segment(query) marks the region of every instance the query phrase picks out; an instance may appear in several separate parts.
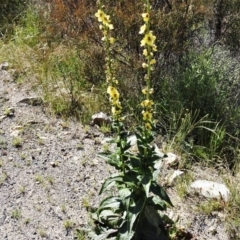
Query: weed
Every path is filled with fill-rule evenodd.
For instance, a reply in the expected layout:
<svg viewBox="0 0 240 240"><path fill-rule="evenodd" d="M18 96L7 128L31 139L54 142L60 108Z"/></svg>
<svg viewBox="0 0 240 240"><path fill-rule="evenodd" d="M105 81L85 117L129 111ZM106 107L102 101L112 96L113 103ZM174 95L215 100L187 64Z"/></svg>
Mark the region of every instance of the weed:
<svg viewBox="0 0 240 240"><path fill-rule="evenodd" d="M100 131L103 133L108 134L106 133L111 133L111 125L109 124L105 124L103 123L100 127Z"/></svg>
<svg viewBox="0 0 240 240"><path fill-rule="evenodd" d="M82 206L86 208L87 210L90 206L89 198L87 197L83 197L82 200Z"/></svg>
<svg viewBox="0 0 240 240"><path fill-rule="evenodd" d="M82 143L78 143L77 147L76 145L77 150L83 150L84 148L84 144Z"/></svg>
<svg viewBox="0 0 240 240"><path fill-rule="evenodd" d="M0 172L0 186L5 182L8 177L7 173L6 172L2 172L1 174Z"/></svg>
<svg viewBox="0 0 240 240"><path fill-rule="evenodd" d="M4 138L0 137L0 147L4 149L7 149L7 142Z"/></svg>
<svg viewBox="0 0 240 240"><path fill-rule="evenodd" d="M19 191L19 192L24 195L26 192L26 187L25 186L20 186Z"/></svg>
<svg viewBox="0 0 240 240"><path fill-rule="evenodd" d="M26 218L24 221L25 224L29 224L31 220L30 218Z"/></svg>
<svg viewBox="0 0 240 240"><path fill-rule="evenodd" d="M192 174L189 172L188 172L184 174L181 178L177 180L176 184L176 188L177 192L180 197L180 198L184 198L188 193L188 188L191 183L193 180L193 174Z"/></svg>
<svg viewBox="0 0 240 240"><path fill-rule="evenodd" d="M39 185L39 183L43 184L44 182L44 177L41 175L37 174L36 176L35 174L35 179L36 183L38 183Z"/></svg>
<svg viewBox="0 0 240 240"><path fill-rule="evenodd" d="M20 155L21 159L24 160L26 159L26 153L23 153L23 151Z"/></svg>
<svg viewBox="0 0 240 240"><path fill-rule="evenodd" d="M227 203L225 207L227 212L227 216L226 220L227 224L227 228L229 235L231 238L232 239L240 239L240 214L239 216L240 208L240 193L239 195L240 189L239 180L240 176L235 177L237 178L233 178L231 177L229 178L225 181L230 190L231 194L231 198L229 202L230 203Z"/></svg>
<svg viewBox="0 0 240 240"><path fill-rule="evenodd" d="M11 108L5 107L4 110L4 115L8 116L8 117L13 115L14 111L13 108Z"/></svg>
<svg viewBox="0 0 240 240"><path fill-rule="evenodd" d="M11 218L18 220L21 216L21 211L18 209L14 209L11 214Z"/></svg>
<svg viewBox="0 0 240 240"><path fill-rule="evenodd" d="M120 100L119 86L116 77L116 66L114 65L113 52L115 40L112 36L113 23L111 23L110 16L105 14L101 0L98 4L99 9L95 15L100 23L100 27L103 31L103 43L106 53L106 69L107 93L109 97L112 115L112 128L116 135L115 141L116 149L114 153L102 153L102 157L107 160L110 165L114 166L118 173L109 177L102 185L100 193L109 192L109 188L116 188L118 194L111 194L104 199L100 204L98 210L91 215L96 222L97 227L96 234L95 238L101 238L106 237L110 234L120 239L139 239L144 233L146 240L152 233L159 238L161 231L158 222L161 221L166 223L164 218L159 213L159 209L166 211L168 206L172 206L171 201L164 189L157 182L157 175L155 174L154 165L159 158L154 151L153 142L155 133L153 112L155 107L152 96L153 92L151 84L151 77L156 61L154 54L157 50L155 43L156 37L151 30L150 12L151 6L150 1L145 1L144 8L145 13L142 14L143 22L139 33L143 35L140 46L143 48L143 61L142 66L145 70L145 86L141 88L143 95L140 104L142 112L139 115L141 122L134 132L137 138L137 145L139 154L130 154L128 150L132 147L128 140L129 134L125 129L125 119L122 115L122 104ZM150 226L155 229L149 235L145 235ZM164 238L168 236L161 236ZM155 220L151 217L154 216Z"/></svg>
<svg viewBox="0 0 240 240"><path fill-rule="evenodd" d="M23 143L23 141L21 137L14 137L12 141L12 145L17 148L22 147Z"/></svg>
<svg viewBox="0 0 240 240"><path fill-rule="evenodd" d="M73 222L70 220L65 220L63 224L65 229L68 230L72 229L74 226L74 222Z"/></svg>
<svg viewBox="0 0 240 240"><path fill-rule="evenodd" d="M41 228L39 229L37 230L39 231L37 231L40 236L40 237L45 238L43 237L47 237L47 234L45 230Z"/></svg>
<svg viewBox="0 0 240 240"><path fill-rule="evenodd" d="M219 211L220 211L224 209L224 205L223 204L220 200L215 199L212 199L205 201L199 204L198 208L196 209L201 213L206 215L210 215L212 212Z"/></svg>
<svg viewBox="0 0 240 240"><path fill-rule="evenodd" d="M39 205L35 205L35 208L39 213L42 209L43 208Z"/></svg>
<svg viewBox="0 0 240 240"><path fill-rule="evenodd" d="M51 185L55 184L54 183L54 181L53 177L49 176L47 176L46 179L50 184Z"/></svg>
<svg viewBox="0 0 240 240"><path fill-rule="evenodd" d="M62 212L65 213L66 213L66 205L64 204L63 203L60 207Z"/></svg>
<svg viewBox="0 0 240 240"><path fill-rule="evenodd" d="M87 238L86 239L86 235L85 231L77 229L75 233L75 238L73 239L80 240L86 240Z"/></svg>
<svg viewBox="0 0 240 240"><path fill-rule="evenodd" d="M28 159L26 161L26 165L29 166L31 166L32 162L32 160Z"/></svg>

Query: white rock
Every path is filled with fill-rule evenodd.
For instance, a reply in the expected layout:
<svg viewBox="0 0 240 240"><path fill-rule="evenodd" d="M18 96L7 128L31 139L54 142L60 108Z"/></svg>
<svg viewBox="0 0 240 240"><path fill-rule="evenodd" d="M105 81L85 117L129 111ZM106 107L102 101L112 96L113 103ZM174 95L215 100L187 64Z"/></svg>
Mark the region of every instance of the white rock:
<svg viewBox="0 0 240 240"><path fill-rule="evenodd" d="M91 125L98 125L99 127L105 124L109 124L111 123L111 119L106 113L100 112L99 113L92 115L92 120L90 124Z"/></svg>
<svg viewBox="0 0 240 240"><path fill-rule="evenodd" d="M5 70L7 70L9 66L9 63L5 61L4 62L0 64L0 69Z"/></svg>
<svg viewBox="0 0 240 240"><path fill-rule="evenodd" d="M15 137L19 136L19 135L22 130L15 130L11 132L10 135L10 136Z"/></svg>
<svg viewBox="0 0 240 240"><path fill-rule="evenodd" d="M184 172L179 170L175 170L171 176L169 177L168 182L171 186L178 178L184 174Z"/></svg>
<svg viewBox="0 0 240 240"><path fill-rule="evenodd" d="M156 144L154 144L155 148L155 151L156 155L160 157L161 158L163 158L165 154L162 152L160 150Z"/></svg>
<svg viewBox="0 0 240 240"><path fill-rule="evenodd" d="M129 143L130 141L131 146L132 146L136 144L137 144L137 139L136 135L131 135L133 136L129 136L127 140Z"/></svg>
<svg viewBox="0 0 240 240"><path fill-rule="evenodd" d="M198 181L194 181L191 185L190 188L196 191L200 194L207 198L213 198L222 199L226 202L228 201L230 196L230 192L228 188L223 184L220 184L215 182L204 180L196 180Z"/></svg>
<svg viewBox="0 0 240 240"><path fill-rule="evenodd" d="M112 139L114 138L109 137L105 137L101 142L101 144L105 144L110 142L115 139Z"/></svg>
<svg viewBox="0 0 240 240"><path fill-rule="evenodd" d="M173 165L177 163L178 161L179 163L180 157L173 153L167 153L166 155L168 156L165 158L164 159L166 165Z"/></svg>

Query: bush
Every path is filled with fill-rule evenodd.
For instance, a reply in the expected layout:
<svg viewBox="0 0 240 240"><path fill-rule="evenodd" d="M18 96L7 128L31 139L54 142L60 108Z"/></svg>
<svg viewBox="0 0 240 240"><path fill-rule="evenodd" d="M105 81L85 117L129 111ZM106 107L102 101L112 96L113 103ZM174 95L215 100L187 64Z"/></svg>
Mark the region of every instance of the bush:
<svg viewBox="0 0 240 240"><path fill-rule="evenodd" d="M239 144L239 130L240 124L238 115L240 114L238 91L239 87L239 77L240 65L226 52L219 48L215 49L203 50L199 52L189 52L181 61L177 66L176 73L171 75L167 78L161 79L162 83L162 87L161 92L154 93L158 103L157 111L161 120L160 124L163 134L167 134L169 139L176 139L180 132L185 132L181 138L180 145L184 146L188 146L187 151L193 152L195 149L195 153L200 159L205 158L216 164L216 159L226 160L228 165L232 167L237 159L236 152L233 148L238 148ZM183 123L188 121L187 130L182 126L187 126ZM198 146L196 149L193 146ZM202 146L200 150L199 146Z"/></svg>
<svg viewBox="0 0 240 240"><path fill-rule="evenodd" d="M8 31L8 32L12 32L12 29L11 24L18 21L20 18L22 13L27 5L28 1L24 0L1 0L0 15L0 32L2 35Z"/></svg>

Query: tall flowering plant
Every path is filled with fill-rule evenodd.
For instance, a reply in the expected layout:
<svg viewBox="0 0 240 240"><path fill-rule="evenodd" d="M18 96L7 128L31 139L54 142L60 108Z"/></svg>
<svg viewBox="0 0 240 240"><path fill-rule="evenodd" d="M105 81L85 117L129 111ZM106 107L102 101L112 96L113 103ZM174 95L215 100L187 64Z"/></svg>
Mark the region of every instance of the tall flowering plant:
<svg viewBox="0 0 240 240"><path fill-rule="evenodd" d="M106 179L101 188L100 193L107 192L111 193L100 204L97 210L92 216L96 224L95 235L92 236L93 239L119 239L123 240L138 239L166 239L166 231L162 231L164 227L163 219L158 211L164 211L168 206L172 204L167 194L162 187L157 184L157 169L155 169L156 164L159 160L159 156L155 153L155 149L152 145L154 137L154 103L151 97L153 90L151 87L151 73L155 63L154 54L157 50L155 43L156 37L150 29L150 14L151 6L148 0L144 3L145 10L142 15L143 23L139 33L143 35L141 42L141 46L143 49L144 63L141 65L146 69L145 82L146 86L142 89L144 100L140 103L142 107L142 124L136 130L138 153L134 154L129 151L131 145L128 139L128 134L124 129L124 120L122 116L122 109L119 92L117 88L118 82L115 76L114 61L112 52L115 40L112 36L112 29L114 28L111 22L110 16L105 13L103 5L98 1L98 10L95 15L100 23L100 28L103 33L103 40L106 53L106 80L108 85L107 90L112 110L113 126L117 136L115 140L117 147L116 151L113 153L102 154L108 163L117 169L118 173ZM115 194L110 190L113 186Z"/></svg>

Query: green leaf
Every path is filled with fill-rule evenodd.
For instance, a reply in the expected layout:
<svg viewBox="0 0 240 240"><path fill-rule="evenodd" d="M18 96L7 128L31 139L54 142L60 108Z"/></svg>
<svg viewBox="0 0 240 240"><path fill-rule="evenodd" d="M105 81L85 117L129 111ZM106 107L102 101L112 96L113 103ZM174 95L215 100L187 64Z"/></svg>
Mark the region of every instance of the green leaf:
<svg viewBox="0 0 240 240"><path fill-rule="evenodd" d="M102 210L100 209L112 208L116 209L120 207L121 201L121 199L117 197L113 196L111 196L106 198L100 203L98 211Z"/></svg>
<svg viewBox="0 0 240 240"><path fill-rule="evenodd" d="M148 199L148 205L152 205L155 206L156 209L163 211L167 209L167 205L166 202L159 197L157 196L155 196Z"/></svg>
<svg viewBox="0 0 240 240"><path fill-rule="evenodd" d="M114 229L110 229L108 230L107 230L99 235L95 236L94 240L106 240L109 235L118 231Z"/></svg>
<svg viewBox="0 0 240 240"><path fill-rule="evenodd" d="M148 176L145 175L142 179L141 183L142 183L143 186L145 191L146 197L148 197L151 183L151 178L152 177Z"/></svg>
<svg viewBox="0 0 240 240"><path fill-rule="evenodd" d="M127 188L124 188L119 190L119 194L121 198L126 198L130 196L131 195L131 191Z"/></svg>
<svg viewBox="0 0 240 240"><path fill-rule="evenodd" d="M170 199L164 189L157 184L156 182L152 182L151 186L150 187L150 191L159 197L163 200L167 202L169 205L173 206L173 205Z"/></svg>
<svg viewBox="0 0 240 240"><path fill-rule="evenodd" d="M120 228L119 227L118 234L116 240L131 240L133 237L135 233L134 231L128 231L128 222L126 221L124 221Z"/></svg>
<svg viewBox="0 0 240 240"><path fill-rule="evenodd" d="M111 218L112 219L116 219L117 217L117 220L120 216L119 214L115 214L112 210L104 210L100 212L99 217L103 222L107 221Z"/></svg>
<svg viewBox="0 0 240 240"><path fill-rule="evenodd" d="M102 186L99 194L101 194L111 187L112 186L117 182L121 182L124 183L123 178L123 176L119 175L115 176L112 176L105 180L105 181Z"/></svg>
<svg viewBox="0 0 240 240"><path fill-rule="evenodd" d="M135 222L138 216L143 210L145 206L146 198L145 196L141 196L143 197L138 197L138 201L136 202L135 203L133 207L132 205L129 209L129 214L130 212L131 216L129 216L131 220L130 222L129 229L132 230ZM133 198L134 200L136 199L134 198Z"/></svg>
<svg viewBox="0 0 240 240"><path fill-rule="evenodd" d="M130 189L136 188L138 187L137 183L139 182L137 178L137 171L136 173L132 171L131 172L127 172L125 176L123 178L124 183L130 188L132 188Z"/></svg>
<svg viewBox="0 0 240 240"><path fill-rule="evenodd" d="M98 156L105 160L107 162L112 166L113 166L117 169L119 169L117 170L121 169L121 164L122 164L120 160L119 154L113 153L115 154L110 153L102 152L98 154Z"/></svg>
<svg viewBox="0 0 240 240"><path fill-rule="evenodd" d="M161 221L160 215L158 213L154 206L150 205L149 207L149 205L145 207L144 212L145 215L149 223L155 227L158 228L158 226Z"/></svg>

